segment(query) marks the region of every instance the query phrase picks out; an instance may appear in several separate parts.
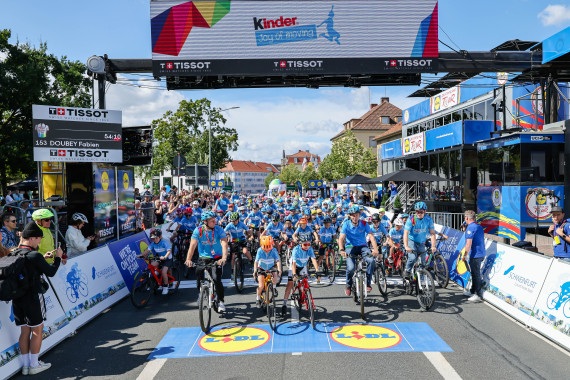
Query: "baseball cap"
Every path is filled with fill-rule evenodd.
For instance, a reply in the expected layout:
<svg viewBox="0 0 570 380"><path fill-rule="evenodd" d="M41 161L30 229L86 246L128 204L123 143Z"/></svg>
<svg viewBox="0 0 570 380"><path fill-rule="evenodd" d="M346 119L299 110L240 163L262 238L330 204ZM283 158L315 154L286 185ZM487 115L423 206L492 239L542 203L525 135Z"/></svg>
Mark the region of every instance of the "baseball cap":
<svg viewBox="0 0 570 380"><path fill-rule="evenodd" d="M563 208L560 206L555 206L551 207L551 212L564 212Z"/></svg>

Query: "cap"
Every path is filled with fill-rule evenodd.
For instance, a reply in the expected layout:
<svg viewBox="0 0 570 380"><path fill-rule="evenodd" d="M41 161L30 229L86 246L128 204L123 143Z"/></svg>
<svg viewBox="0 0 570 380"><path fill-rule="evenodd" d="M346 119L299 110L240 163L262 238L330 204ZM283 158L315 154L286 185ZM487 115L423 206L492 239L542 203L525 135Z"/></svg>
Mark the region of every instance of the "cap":
<svg viewBox="0 0 570 380"><path fill-rule="evenodd" d="M22 233L22 238L27 239L35 237L43 237L43 232L40 228L35 222L29 222L24 228L24 229Z"/></svg>
<svg viewBox="0 0 570 380"><path fill-rule="evenodd" d="M383 207L379 209L379 212L386 212L386 209Z"/></svg>
<svg viewBox="0 0 570 380"><path fill-rule="evenodd" d="M551 207L551 212L564 212L563 208L560 206L555 206Z"/></svg>

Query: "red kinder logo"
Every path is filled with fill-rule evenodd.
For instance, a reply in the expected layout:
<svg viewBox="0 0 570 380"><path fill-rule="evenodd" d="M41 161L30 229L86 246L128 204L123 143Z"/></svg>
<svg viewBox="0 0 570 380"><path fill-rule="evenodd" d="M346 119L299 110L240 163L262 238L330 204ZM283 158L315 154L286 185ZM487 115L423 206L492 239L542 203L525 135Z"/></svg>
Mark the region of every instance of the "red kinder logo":
<svg viewBox="0 0 570 380"><path fill-rule="evenodd" d="M65 157L66 155L66 151L64 150L58 150L58 156L60 156Z"/></svg>
<svg viewBox="0 0 570 380"><path fill-rule="evenodd" d="M173 63L169 62L167 63L166 64L166 68L169 69L173 69Z"/></svg>
<svg viewBox="0 0 570 380"><path fill-rule="evenodd" d="M63 108L58 108L57 110L57 114L60 115L65 115L65 109Z"/></svg>

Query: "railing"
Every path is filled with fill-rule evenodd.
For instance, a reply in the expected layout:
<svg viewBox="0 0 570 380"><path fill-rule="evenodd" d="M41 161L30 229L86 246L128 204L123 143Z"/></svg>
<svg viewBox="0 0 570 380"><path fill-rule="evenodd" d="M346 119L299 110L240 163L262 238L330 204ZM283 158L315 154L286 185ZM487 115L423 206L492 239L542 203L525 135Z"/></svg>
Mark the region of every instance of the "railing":
<svg viewBox="0 0 570 380"><path fill-rule="evenodd" d="M427 214L433 219L434 223L449 227L458 230L460 230L462 224L464 220L464 213L459 213L437 212L428 212Z"/></svg>
<svg viewBox="0 0 570 380"><path fill-rule="evenodd" d="M401 204L406 208L405 202L409 204L414 202L419 199L419 190L415 183L409 187L406 183L402 183L398 188L397 196L392 199L393 200L388 200L385 206L386 209L393 209L394 207L395 200L399 197Z"/></svg>
<svg viewBox="0 0 570 380"><path fill-rule="evenodd" d="M544 117L543 102L545 101L544 92L541 87L537 87L537 89L531 93L527 94L515 99L515 119L516 127L518 128L522 127L529 128L536 131L539 129L539 117ZM555 90L558 94L560 98L559 101L570 102L564 93L559 87L557 83L554 83ZM531 112L524 114L521 110L521 108L530 110ZM530 121L525 121L522 119L530 119ZM521 102L523 103L521 107Z"/></svg>

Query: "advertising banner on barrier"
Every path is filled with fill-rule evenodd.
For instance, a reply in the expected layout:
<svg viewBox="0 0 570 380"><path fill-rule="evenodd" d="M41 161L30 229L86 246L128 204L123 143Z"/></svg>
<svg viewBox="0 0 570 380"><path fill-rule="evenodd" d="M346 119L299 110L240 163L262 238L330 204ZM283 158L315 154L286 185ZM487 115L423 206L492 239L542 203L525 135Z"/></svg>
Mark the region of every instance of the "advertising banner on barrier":
<svg viewBox="0 0 570 380"><path fill-rule="evenodd" d="M148 248L149 244L148 236L144 231L137 234L110 244L108 247L112 256L129 291L130 291L135 275L146 267L144 260L135 258Z"/></svg>
<svg viewBox="0 0 570 380"><path fill-rule="evenodd" d="M134 179L134 169L122 167L117 169L117 197L119 205L118 209L119 227L119 239L134 233L136 229L135 212Z"/></svg>
<svg viewBox="0 0 570 380"><path fill-rule="evenodd" d="M93 164L94 186L94 227L97 234L97 245L100 246L109 242L117 239L116 191L115 190L115 168L109 165L103 164Z"/></svg>
<svg viewBox="0 0 570 380"><path fill-rule="evenodd" d="M552 265L544 282L542 289L529 319L529 325L538 331L542 333L570 350L570 264L559 260L553 259Z"/></svg>
<svg viewBox="0 0 570 380"><path fill-rule="evenodd" d="M108 247L102 247L88 253L69 260L65 266L61 266L55 276L49 279L71 324L76 328L82 325L108 307L129 293L119 270L112 257Z"/></svg>
<svg viewBox="0 0 570 380"><path fill-rule="evenodd" d="M442 233L448 237L448 239L440 241L437 247L447 263L450 279L463 287L467 286L470 276L466 266L460 259L460 254L465 244L464 234L461 232L448 227L444 227L440 225L436 224L435 227L437 231Z"/></svg>

